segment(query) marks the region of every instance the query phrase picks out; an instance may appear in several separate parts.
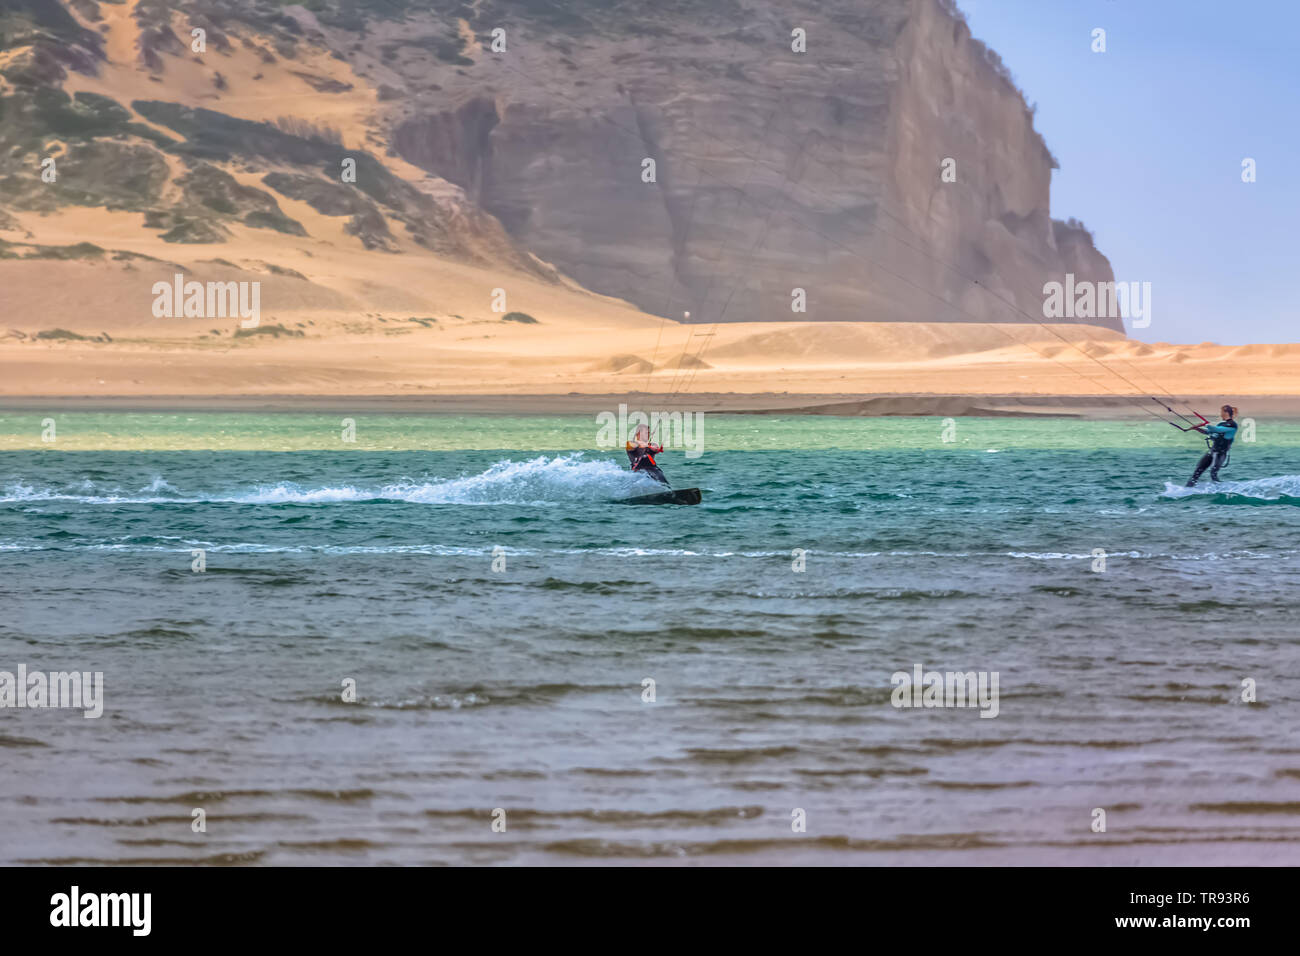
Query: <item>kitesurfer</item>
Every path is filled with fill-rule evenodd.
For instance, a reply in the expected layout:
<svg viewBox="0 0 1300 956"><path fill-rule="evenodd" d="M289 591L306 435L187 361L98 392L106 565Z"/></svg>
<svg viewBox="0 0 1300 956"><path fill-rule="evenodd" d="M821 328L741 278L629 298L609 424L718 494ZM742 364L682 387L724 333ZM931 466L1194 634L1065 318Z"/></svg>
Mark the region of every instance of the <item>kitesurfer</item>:
<svg viewBox="0 0 1300 956"><path fill-rule="evenodd" d="M1194 429L1206 436L1208 450L1199 461L1187 487L1194 487L1202 474L1209 467L1211 480L1217 482L1219 470L1227 464L1230 449L1238 429L1235 416L1238 409L1225 403L1221 408L1221 423L1210 423Z"/></svg>
<svg viewBox="0 0 1300 956"><path fill-rule="evenodd" d="M650 442L650 432L648 424L637 425L634 440L626 442L625 448L631 464L632 471L644 473L668 487L669 483L652 456L663 451L663 446Z"/></svg>

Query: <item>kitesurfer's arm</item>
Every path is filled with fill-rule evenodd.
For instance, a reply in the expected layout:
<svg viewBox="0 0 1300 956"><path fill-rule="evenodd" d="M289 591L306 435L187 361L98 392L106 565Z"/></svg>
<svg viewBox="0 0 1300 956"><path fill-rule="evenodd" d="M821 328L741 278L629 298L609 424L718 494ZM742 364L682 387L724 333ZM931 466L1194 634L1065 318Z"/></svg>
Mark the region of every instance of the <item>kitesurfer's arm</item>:
<svg viewBox="0 0 1300 956"><path fill-rule="evenodd" d="M1209 424L1197 430L1208 435L1212 433L1231 439L1235 436L1237 430L1234 426L1222 424Z"/></svg>

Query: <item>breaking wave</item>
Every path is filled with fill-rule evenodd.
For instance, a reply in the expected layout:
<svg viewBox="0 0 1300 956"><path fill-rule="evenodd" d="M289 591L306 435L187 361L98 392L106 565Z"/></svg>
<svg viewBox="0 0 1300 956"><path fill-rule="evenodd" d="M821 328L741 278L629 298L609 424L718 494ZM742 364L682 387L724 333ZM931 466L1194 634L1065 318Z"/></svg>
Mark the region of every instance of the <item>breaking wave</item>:
<svg viewBox="0 0 1300 956"><path fill-rule="evenodd" d="M1272 504L1300 505L1300 475L1283 475L1240 481L1226 481L1214 482L1207 480L1191 488L1167 482L1162 497L1170 499L1207 498L1217 503L1261 505Z"/></svg>
<svg viewBox="0 0 1300 956"><path fill-rule="evenodd" d="M4 487L0 503L68 501L96 504L234 503L239 504L315 504L349 502L398 501L426 504L529 504L583 500L598 501L657 491L662 487L646 476L632 473L610 460L586 461L582 452L551 457L541 456L525 461L500 461L478 474L446 478L406 479L377 486L343 484L309 487L293 482L266 483L226 493L200 494L181 492L159 477L135 492L98 488L89 480L61 488L38 488L18 482Z"/></svg>

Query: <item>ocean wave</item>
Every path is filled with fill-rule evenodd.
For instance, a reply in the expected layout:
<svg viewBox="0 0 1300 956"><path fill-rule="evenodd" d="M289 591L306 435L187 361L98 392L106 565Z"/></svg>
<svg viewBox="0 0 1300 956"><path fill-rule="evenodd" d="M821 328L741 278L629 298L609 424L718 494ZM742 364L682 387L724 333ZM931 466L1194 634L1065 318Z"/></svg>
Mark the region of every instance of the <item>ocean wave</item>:
<svg viewBox="0 0 1300 956"><path fill-rule="evenodd" d="M1277 504L1300 505L1300 475L1283 475L1240 481L1208 481L1191 488L1167 481L1161 497L1171 499L1208 498L1216 503L1234 504Z"/></svg>
<svg viewBox="0 0 1300 956"><path fill-rule="evenodd" d="M476 557L501 553L512 556L598 556L618 558L685 558L790 559L790 550L726 550L624 546L573 548L528 547L487 544L474 546L437 544L347 545L294 544L284 545L260 542L217 543L212 541L171 536L150 536L140 539L127 538L49 543L31 538L0 542L0 552L109 552L122 554L187 553L197 548L217 554L366 556L421 555L436 557ZM1003 558L1036 561L1093 561L1096 556L1091 553L999 551L958 551L950 552L902 550L868 552L804 550L808 556L819 559L904 558L936 558L940 559ZM1165 560L1190 562L1252 559L1272 561L1300 556L1300 549L1235 549L1222 552L1163 552L1111 551L1106 554L1107 559ZM839 596L914 597L958 596L964 592L887 588L837 592ZM808 594L812 597L836 595Z"/></svg>
<svg viewBox="0 0 1300 956"><path fill-rule="evenodd" d="M148 485L134 492L115 487L98 487L94 481L86 479L61 487L37 487L18 480L6 485L0 495L0 504L12 503L59 502L63 501L90 504L144 504L167 503L200 503L214 499L202 497L185 497L160 477L155 477ZM159 494L164 491L170 494Z"/></svg>
<svg viewBox="0 0 1300 956"><path fill-rule="evenodd" d="M424 504L543 504L555 502L598 501L657 491L662 487L645 475L632 473L610 459L586 461L583 452L551 457L541 456L524 461L501 460L481 473L450 478L405 479L376 486L343 484L312 487L289 481L259 484L249 489L207 494L180 491L159 475L135 493L118 488L101 488L88 479L63 488L33 486L17 481L5 486L0 503L67 501L89 504L184 504L209 503L258 504L317 504L385 501Z"/></svg>
<svg viewBox="0 0 1300 956"><path fill-rule="evenodd" d="M263 486L235 500L245 503L305 503L370 500L399 501L427 504L528 504L582 500L598 500L657 490L660 486L647 476L631 473L610 460L587 461L580 452L556 457L541 456L521 462L509 460L498 462L479 474L423 481L403 481L372 489L345 486L334 488L303 489L291 483Z"/></svg>

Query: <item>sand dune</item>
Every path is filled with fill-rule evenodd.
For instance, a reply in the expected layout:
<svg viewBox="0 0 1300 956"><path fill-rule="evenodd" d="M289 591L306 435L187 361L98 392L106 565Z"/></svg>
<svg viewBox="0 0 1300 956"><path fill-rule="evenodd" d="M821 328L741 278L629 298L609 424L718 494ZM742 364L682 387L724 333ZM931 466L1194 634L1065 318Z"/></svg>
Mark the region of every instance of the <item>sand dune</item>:
<svg viewBox="0 0 1300 956"><path fill-rule="evenodd" d="M383 256L384 269L375 270L373 256L317 235L294 237L233 225L238 242L213 246L173 246L138 228L138 214L72 208L45 216L23 212L17 229L0 232L0 237L21 244L29 229L46 242L92 241L107 251L86 259L0 258L4 306L0 332L0 395L395 395L616 393L620 391L835 394L1100 395L1134 391L1124 379L1153 391L1289 396L1300 381L1300 346L1147 345L1097 327L927 323L743 323L688 325L644 314L622 301L589 293L567 282L447 260L421 249ZM242 333L237 318L157 318L152 312L154 282L171 281L178 270L189 280L261 282L261 329ZM504 290L506 308L525 317L509 321L493 307L496 290ZM38 255L33 245L15 245L13 255Z"/></svg>
<svg viewBox="0 0 1300 956"><path fill-rule="evenodd" d="M320 269L306 280L268 274L250 263L239 268L195 262L193 275L254 277L266 283L262 333L238 335L235 320L155 319L148 311L149 287L159 266L134 262L0 262L0 283L18 292L19 308L7 308L0 329L15 330L0 341L0 395L399 395L512 394L724 392L826 394L1107 395L1134 390L1096 361L1037 328L813 322L790 330L748 323L720 326L701 349L699 336L709 330L645 316L618 302L519 278L508 279L512 304L536 318L536 324L509 322L489 310L487 291L501 276L488 274L471 283L456 269L457 284L440 285L436 263L399 258L387 290L368 278ZM1221 348L1153 346L1124 347L1117 373L1154 392L1293 395L1300 375L1300 350L1220 358ZM30 269L42 279L40 289L8 282L9 274ZM1113 332L1071 326L1061 333L1112 342ZM111 341L37 338L56 329ZM772 346L803 337L808 344L801 353ZM942 337L952 330L959 341L945 348Z"/></svg>
<svg viewBox="0 0 1300 956"><path fill-rule="evenodd" d="M593 364L586 371L599 372L643 374L650 373L653 369L652 364L639 356L628 354L619 354Z"/></svg>
<svg viewBox="0 0 1300 956"><path fill-rule="evenodd" d="M1053 341L1052 335L1037 326L948 323L792 323L762 325L760 332L749 332L750 326L723 327L722 340L709 349L710 360L769 361L775 356L784 360L832 361L848 356L887 362L938 358ZM1060 334L1067 339L1123 339L1118 333L1090 326L1065 326ZM1068 346L1056 347L1049 345L1039 350L1068 350Z"/></svg>
<svg viewBox="0 0 1300 956"><path fill-rule="evenodd" d="M129 101L166 99L195 107L204 107L252 121L273 121L284 115L310 115L319 125L336 129L347 146L361 147L370 139L369 120L377 100L376 92L346 64L311 44L303 44L292 60L276 57L267 38L233 38L226 48L212 43L204 57L166 56L165 82L161 82L150 72L139 68L140 29L134 15L138 0L123 4L100 4L101 24L85 20L71 4L68 10L87 28L103 32L107 59L94 77L72 72L62 87L70 94L85 91L108 96L126 105ZM172 19L173 32L190 43L190 25L178 12ZM317 88L328 82L331 92L325 95ZM136 121L148 122L136 114Z"/></svg>

